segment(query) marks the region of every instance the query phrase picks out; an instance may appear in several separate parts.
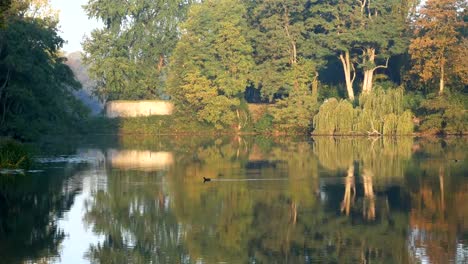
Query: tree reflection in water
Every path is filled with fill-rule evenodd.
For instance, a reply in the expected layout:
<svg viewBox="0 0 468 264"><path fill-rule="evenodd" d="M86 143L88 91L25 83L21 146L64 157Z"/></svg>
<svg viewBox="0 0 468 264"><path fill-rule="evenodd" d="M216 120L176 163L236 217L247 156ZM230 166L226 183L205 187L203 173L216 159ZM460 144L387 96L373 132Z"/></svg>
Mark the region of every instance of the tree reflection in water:
<svg viewBox="0 0 468 264"><path fill-rule="evenodd" d="M147 145L147 151L170 151L174 157L172 166L154 171L125 170L108 168L108 189L93 194L87 203L86 221L94 225L96 233L105 235L105 241L89 251L89 259L96 263L174 263L215 263L219 262L238 263L309 263L316 262L339 263L349 262L366 263L412 263L417 261L419 249L424 248L432 263L437 263L441 259L455 259L456 249L466 235L466 208L460 208L466 198L467 184L462 175L468 171L464 163L442 167L449 157L465 158L463 148L452 148L465 141L444 141L445 148L437 142L414 141L410 138L316 138L312 141L276 138L248 137L235 139L225 138L214 140L179 140ZM245 179L284 179L281 181L245 181ZM202 177L213 178L212 182L203 184Z"/></svg>
<svg viewBox="0 0 468 264"><path fill-rule="evenodd" d="M73 205L75 196L81 191L81 171L88 169L86 165L73 164L66 167L64 171L50 170L40 174L22 175L0 175L0 263L47 263L59 259L59 250L66 234L58 226L58 221Z"/></svg>

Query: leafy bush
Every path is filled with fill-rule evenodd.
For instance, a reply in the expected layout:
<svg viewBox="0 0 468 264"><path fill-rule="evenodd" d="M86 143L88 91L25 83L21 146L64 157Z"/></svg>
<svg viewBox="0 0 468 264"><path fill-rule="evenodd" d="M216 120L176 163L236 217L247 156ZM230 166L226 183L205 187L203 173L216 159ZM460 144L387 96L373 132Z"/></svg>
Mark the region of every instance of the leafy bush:
<svg viewBox="0 0 468 264"><path fill-rule="evenodd" d="M432 95L427 99L422 102L420 111L424 117L419 130L429 133L458 134L463 134L468 132L468 116L465 104L468 99L466 95L453 93L455 94L447 93L441 96Z"/></svg>
<svg viewBox="0 0 468 264"><path fill-rule="evenodd" d="M14 140L10 139L0 139L0 168L15 169L22 168L24 169L29 167L31 163L30 153L24 145Z"/></svg>
<svg viewBox="0 0 468 264"><path fill-rule="evenodd" d="M272 114L274 123L280 131L306 131L311 128L313 117L317 110L318 106L317 102L316 97L310 94L305 94L301 96L299 95L291 95L284 99L279 101L271 111L271 116Z"/></svg>
<svg viewBox="0 0 468 264"><path fill-rule="evenodd" d="M272 132L273 128L273 116L269 114L263 114L254 125L254 131L258 133L267 133Z"/></svg>

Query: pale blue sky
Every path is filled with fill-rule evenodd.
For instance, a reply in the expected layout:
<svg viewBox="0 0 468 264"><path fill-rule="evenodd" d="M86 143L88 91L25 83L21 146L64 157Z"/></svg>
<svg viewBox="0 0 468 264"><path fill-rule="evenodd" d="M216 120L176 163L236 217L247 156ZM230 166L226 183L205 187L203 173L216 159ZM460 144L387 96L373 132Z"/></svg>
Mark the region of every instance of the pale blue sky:
<svg viewBox="0 0 468 264"><path fill-rule="evenodd" d="M96 20L89 20L82 6L86 4L88 0L51 0L51 4L53 8L60 11L60 21L59 25L60 29L60 35L68 42L64 45L63 50L67 52L71 52L75 51L82 50L81 43L85 35L89 35L92 30L100 25Z"/></svg>

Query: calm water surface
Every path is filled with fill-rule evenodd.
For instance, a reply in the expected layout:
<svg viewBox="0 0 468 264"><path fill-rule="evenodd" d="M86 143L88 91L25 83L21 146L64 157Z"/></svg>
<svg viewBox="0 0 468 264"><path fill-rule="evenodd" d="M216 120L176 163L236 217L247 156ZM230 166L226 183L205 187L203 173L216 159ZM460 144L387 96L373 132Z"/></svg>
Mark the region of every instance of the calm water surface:
<svg viewBox="0 0 468 264"><path fill-rule="evenodd" d="M0 263L313 263L468 263L468 138L431 139L393 138L334 138L324 137L309 139L246 137L207 138L197 137L159 137L142 139L134 137L116 139L103 137L83 140L68 140L64 143L43 145L44 154L37 160L36 170L25 175L0 175ZM212 179L204 184L203 177Z"/></svg>

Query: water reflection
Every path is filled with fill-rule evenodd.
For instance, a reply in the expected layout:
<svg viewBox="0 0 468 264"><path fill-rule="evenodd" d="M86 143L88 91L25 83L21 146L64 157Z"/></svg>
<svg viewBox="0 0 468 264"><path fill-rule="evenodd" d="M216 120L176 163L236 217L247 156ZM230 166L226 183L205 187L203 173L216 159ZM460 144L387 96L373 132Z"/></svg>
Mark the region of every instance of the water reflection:
<svg viewBox="0 0 468 264"><path fill-rule="evenodd" d="M441 263L466 261L468 253L468 209L465 203L468 191L466 152L467 142L466 138L444 139L383 138L325 138L304 139L252 137L216 138L158 138L136 142L121 139L119 145L96 147L92 150L80 151L81 155L96 157L100 175L90 176L94 170L85 169L80 173L62 172L58 186L40 195L63 197L62 206L38 208L52 227L71 208L76 192L83 196L82 221L101 239L97 242L81 241L89 245L81 261L95 263L368 263ZM35 254L33 250L17 251L18 259L39 259L43 256L55 257L58 262L61 253L59 249L67 230L54 231L55 241L44 240L50 249L42 254ZM81 184L67 185L67 175L84 175L101 179L93 182L100 183L81 194ZM12 240L12 235L0 238L3 245ZM18 211L26 210L30 205L18 203ZM203 183L202 177L212 178L211 182ZM72 177L79 184L81 177ZM36 233L29 228L27 234ZM52 174L43 177L54 179ZM28 240L20 235L19 240Z"/></svg>
<svg viewBox="0 0 468 264"><path fill-rule="evenodd" d="M82 165L73 164L60 170L47 170L47 177L41 177L35 174L31 175L1 175L0 180L0 255L2 263L24 263L25 261L48 262L58 258L60 246L66 235L65 231L58 226L57 222L73 205L75 196L81 191L81 181L74 176L76 171L84 169Z"/></svg>
<svg viewBox="0 0 468 264"><path fill-rule="evenodd" d="M172 153L159 151L159 152L136 150L121 150L111 149L107 151L107 157L111 166L116 168L125 169L150 170L148 171L155 170L166 169L170 167L174 162Z"/></svg>

